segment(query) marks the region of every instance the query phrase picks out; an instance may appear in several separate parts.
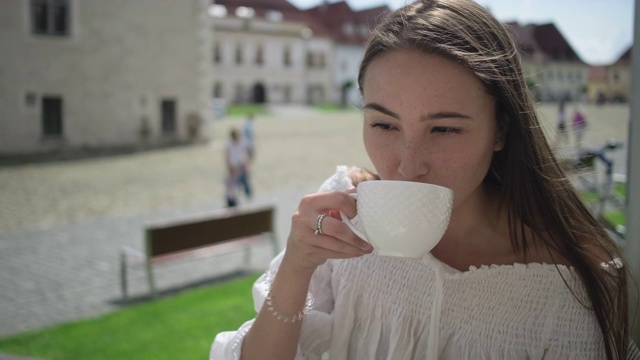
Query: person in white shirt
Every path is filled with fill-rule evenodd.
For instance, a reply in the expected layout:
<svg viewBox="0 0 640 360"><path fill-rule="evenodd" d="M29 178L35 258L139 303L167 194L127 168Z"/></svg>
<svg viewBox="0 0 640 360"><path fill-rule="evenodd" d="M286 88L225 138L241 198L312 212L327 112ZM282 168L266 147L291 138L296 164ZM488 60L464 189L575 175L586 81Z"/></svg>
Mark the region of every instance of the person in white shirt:
<svg viewBox="0 0 640 360"><path fill-rule="evenodd" d="M245 142L241 138L237 129L233 128L230 132L230 138L225 148L225 160L227 172L225 179L225 194L227 207L234 207L238 205L238 186L242 186L246 196L251 199L252 191L249 179L249 168L250 164L249 151Z"/></svg>
<svg viewBox="0 0 640 360"><path fill-rule="evenodd" d="M249 113L243 125L243 138L246 144L249 154L249 158L252 162L254 160L255 152L255 143L254 124L255 122L254 113Z"/></svg>
<svg viewBox="0 0 640 360"><path fill-rule="evenodd" d="M349 180L340 171L317 193L304 196L292 217L286 250L272 261L268 271L256 282L253 292L257 316L236 330L217 334L211 349L210 359L371 359L595 359L626 359L629 339L626 266L618 247L578 197L546 139L527 85L516 46L508 30L483 7L471 0L417 0L390 14L370 35L357 79L364 100L363 119L363 143L378 176L383 180L402 180L436 184L453 189L454 201L450 223L441 240L432 251L419 260L379 256L368 243L358 237L335 215L340 211L353 218L356 214L356 202L341 185Z"/></svg>

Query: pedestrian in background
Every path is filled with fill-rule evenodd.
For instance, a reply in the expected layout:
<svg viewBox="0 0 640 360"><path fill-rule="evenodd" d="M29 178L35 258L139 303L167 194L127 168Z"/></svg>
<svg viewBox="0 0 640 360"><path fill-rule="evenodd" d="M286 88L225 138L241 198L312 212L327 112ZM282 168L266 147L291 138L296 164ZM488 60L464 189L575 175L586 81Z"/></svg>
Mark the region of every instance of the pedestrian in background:
<svg viewBox="0 0 640 360"><path fill-rule="evenodd" d="M252 190L250 185L249 176L250 159L248 147L245 142L240 136L238 129L232 128L230 132L230 138L225 149L225 160L227 172L225 179L225 192L227 207L234 207L238 205L237 191L237 187L241 185L247 198L250 199L252 195Z"/></svg>
<svg viewBox="0 0 640 360"><path fill-rule="evenodd" d="M582 145L585 133L587 128L587 124L586 115L581 105L579 105L575 108L572 120L572 125L573 131L575 135L576 141L576 152L579 156L582 150Z"/></svg>
<svg viewBox="0 0 640 360"><path fill-rule="evenodd" d="M557 120L557 124L556 141L558 145L562 143L567 143L569 139L568 136L567 126L566 122L567 118L566 107L566 101L563 97L559 103L558 109Z"/></svg>
<svg viewBox="0 0 640 360"><path fill-rule="evenodd" d="M244 123L243 128L243 135L248 151L250 160L253 161L255 153L254 124L254 113L249 113Z"/></svg>

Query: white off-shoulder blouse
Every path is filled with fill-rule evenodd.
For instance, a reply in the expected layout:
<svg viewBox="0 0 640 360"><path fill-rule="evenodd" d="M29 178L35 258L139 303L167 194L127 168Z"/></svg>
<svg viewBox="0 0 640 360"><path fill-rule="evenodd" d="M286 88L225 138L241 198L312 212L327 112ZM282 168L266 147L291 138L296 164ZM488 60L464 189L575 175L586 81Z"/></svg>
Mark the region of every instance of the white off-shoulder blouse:
<svg viewBox="0 0 640 360"><path fill-rule="evenodd" d="M462 272L451 267L429 254L421 259L408 259L379 256L375 253L346 260L329 260L314 271L309 290L315 298L313 309L303 321L296 359L449 359L453 360L470 359L605 359L603 338L581 281L574 269L561 265L537 264L490 265ZM239 359L243 339L254 321L250 319L237 330L218 334L212 346L210 360ZM266 297L267 277L265 273L254 285L253 294L256 311L260 309ZM282 258L282 253L271 262L269 272L276 273Z"/></svg>

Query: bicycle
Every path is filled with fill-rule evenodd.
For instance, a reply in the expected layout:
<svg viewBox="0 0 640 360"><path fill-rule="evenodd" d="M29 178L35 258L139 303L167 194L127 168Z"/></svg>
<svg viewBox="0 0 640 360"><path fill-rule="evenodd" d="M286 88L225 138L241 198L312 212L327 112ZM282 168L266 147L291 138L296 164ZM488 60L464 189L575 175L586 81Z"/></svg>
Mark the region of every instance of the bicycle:
<svg viewBox="0 0 640 360"><path fill-rule="evenodd" d="M584 149L575 160L570 161L569 169L577 181L574 184L584 200L590 207L593 213L603 224L612 238L620 244L624 244L626 225L625 209L626 195L626 175L613 172L614 162L608 154L621 148L623 143L613 140L608 140L604 146L594 149ZM597 170L597 161L605 166L602 181Z"/></svg>

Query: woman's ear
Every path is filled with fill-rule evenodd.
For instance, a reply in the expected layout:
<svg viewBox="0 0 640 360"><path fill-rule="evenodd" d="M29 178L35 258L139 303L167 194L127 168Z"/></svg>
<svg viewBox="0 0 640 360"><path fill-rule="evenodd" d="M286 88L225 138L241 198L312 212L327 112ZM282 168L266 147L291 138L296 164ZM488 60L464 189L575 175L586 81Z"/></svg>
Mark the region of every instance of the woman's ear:
<svg viewBox="0 0 640 360"><path fill-rule="evenodd" d="M508 119L503 111L501 110L501 106L498 106L497 113L498 114L496 118L497 125L495 131L495 139L494 151L497 152L503 150L505 145L508 132L509 123Z"/></svg>
<svg viewBox="0 0 640 360"><path fill-rule="evenodd" d="M504 148L505 140L504 134L503 132L499 132L496 137L495 145L494 147L494 151L500 151Z"/></svg>

